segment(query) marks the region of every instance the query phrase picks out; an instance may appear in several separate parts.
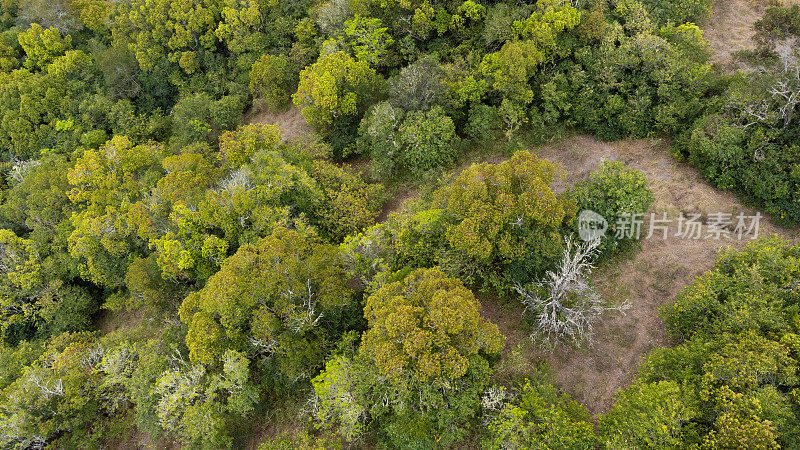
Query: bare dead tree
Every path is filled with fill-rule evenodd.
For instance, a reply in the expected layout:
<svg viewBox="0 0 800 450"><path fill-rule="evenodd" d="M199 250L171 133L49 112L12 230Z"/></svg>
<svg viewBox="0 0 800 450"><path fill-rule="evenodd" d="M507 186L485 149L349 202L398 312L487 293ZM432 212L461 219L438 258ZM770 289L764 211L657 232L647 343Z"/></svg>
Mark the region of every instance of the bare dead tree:
<svg viewBox="0 0 800 450"><path fill-rule="evenodd" d="M620 311L629 308L628 302L618 306L608 305L589 283L589 276L593 268L592 262L598 253L599 240L587 241L576 245L569 236L566 240L562 259L555 271L547 271L545 280L534 283L539 289L532 290L520 285L516 285L516 290L521 296L527 312L532 313L536 320L536 329L531 337L541 341L543 345L551 348L563 343L583 344L592 345L593 323L606 311Z"/></svg>
<svg viewBox="0 0 800 450"><path fill-rule="evenodd" d="M743 130L760 123L770 123L775 121L776 117L770 102L765 99L758 100L735 102L730 102L726 109L733 118L735 126Z"/></svg>
<svg viewBox="0 0 800 450"><path fill-rule="evenodd" d="M800 101L800 62L796 51L787 51L780 54L781 63L779 70L778 78L770 89L770 93L773 99L778 102L777 106L779 115L783 120L783 127L785 128L789 126L794 116L794 112L797 105Z"/></svg>
<svg viewBox="0 0 800 450"><path fill-rule="evenodd" d="M293 304L290 309L284 320L285 325L295 333L302 333L316 326L323 317L322 313L317 311L317 295L316 290L312 284L310 279L307 279L305 287L298 292L288 289L283 295L287 297Z"/></svg>
<svg viewBox="0 0 800 450"><path fill-rule="evenodd" d="M765 85L759 85L759 89L749 93L740 93L732 97L726 108L726 113L734 120L734 125L743 130L757 124L762 124L772 127L781 126L786 129L794 119L796 107L800 102L800 59L796 50L786 50L779 54L779 61L775 66L761 67L753 72L753 81L763 80Z"/></svg>

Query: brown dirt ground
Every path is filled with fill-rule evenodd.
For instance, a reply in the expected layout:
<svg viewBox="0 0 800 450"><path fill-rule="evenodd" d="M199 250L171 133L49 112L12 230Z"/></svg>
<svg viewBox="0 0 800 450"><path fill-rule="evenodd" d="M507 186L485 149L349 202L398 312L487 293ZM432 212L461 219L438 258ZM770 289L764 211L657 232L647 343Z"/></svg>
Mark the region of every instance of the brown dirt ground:
<svg viewBox="0 0 800 450"><path fill-rule="evenodd" d="M523 376L540 357L552 367L554 377L565 390L595 414L607 411L616 392L630 383L643 356L656 347L669 345L664 325L658 315L659 306L674 300L677 293L697 276L712 268L719 250L729 246L742 247L746 241L730 240L690 240L670 237L666 240L656 239L643 239L641 249L629 255L624 255L596 270L592 277L604 298L618 304L627 301L632 307L623 313L608 313L595 328L595 344L589 348L562 347L552 351L546 351L533 344L520 326L522 307L516 301L482 298L484 316L497 324L507 340L504 356L499 368L500 376L518 374ZM674 218L678 212L699 213L725 212L755 214L754 210L743 206L734 195L717 190L703 180L699 172L688 165L676 162L670 154L668 144L659 140L630 140L606 143L587 136L578 136L531 151L558 164L565 169L567 185L582 180L605 159L619 160L630 167L644 171L656 198L652 211L659 215L664 211ZM800 239L800 230L786 230L775 226L767 219L762 219L760 236L777 233L795 240ZM675 234L677 225L673 223L670 233Z"/></svg>
<svg viewBox="0 0 800 450"><path fill-rule="evenodd" d="M781 4L785 5L800 4L800 0L716 0L712 9L711 15L701 27L712 51L711 61L721 66L728 66L732 61L732 53L741 50L751 50L755 48L752 39L754 33L753 24L762 17L765 10L768 6Z"/></svg>
<svg viewBox="0 0 800 450"><path fill-rule="evenodd" d="M311 129L307 124L299 109L292 105L287 110L279 112L270 111L262 105L254 104L252 108L246 112L243 118L244 123L248 123L277 124L280 130L283 141L286 141L307 135L311 133Z"/></svg>

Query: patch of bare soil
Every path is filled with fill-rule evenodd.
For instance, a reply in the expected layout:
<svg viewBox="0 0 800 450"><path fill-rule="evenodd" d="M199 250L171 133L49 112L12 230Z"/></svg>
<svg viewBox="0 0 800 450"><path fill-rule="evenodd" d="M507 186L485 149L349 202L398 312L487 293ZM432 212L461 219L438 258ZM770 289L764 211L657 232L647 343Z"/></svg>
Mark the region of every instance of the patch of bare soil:
<svg viewBox="0 0 800 450"><path fill-rule="evenodd" d="M280 112L274 112L269 110L262 105L254 104L252 108L244 114L243 121L246 123L277 124L280 130L283 141L287 141L308 135L311 131L299 109L292 105L287 110Z"/></svg>
<svg viewBox="0 0 800 450"><path fill-rule="evenodd" d="M712 9L711 15L701 27L712 51L711 61L722 66L728 66L732 61L732 54L741 50L751 50L756 47L752 39L755 33L754 25L763 15L767 7L775 5L789 6L795 4L800 4L800 0L716 0Z"/></svg>
<svg viewBox="0 0 800 450"><path fill-rule="evenodd" d="M499 326L508 340L499 372L524 374L539 358L544 359L553 369L553 375L566 391L596 415L607 411L616 392L631 383L639 363L646 354L656 347L669 345L664 324L658 316L660 306L673 301L679 291L697 276L713 267L719 250L729 247L741 248L749 239L686 239L675 237L678 223L672 222L667 240L662 239L659 231L651 239L643 239L641 249L629 255L623 255L597 269L592 277L604 298L616 304L627 302L632 306L624 314L615 312L603 316L595 328L594 346L587 348L561 347L553 351L546 351L533 344L521 326L522 306L513 300L482 299L483 314ZM697 170L672 158L667 143L659 140L633 140L605 143L586 136L578 136L561 142L533 150L538 155L561 165L565 171L566 181L555 189L563 190L566 186L585 179L605 159L618 160L630 167L644 171L657 200L651 211L660 217L665 211L672 220L681 212L707 214L716 212L753 215L756 211L742 205L734 195L717 190L706 182ZM777 233L796 241L800 239L800 230L781 229L764 217L760 227L760 236ZM643 228L643 238L649 233L648 219Z"/></svg>
<svg viewBox="0 0 800 450"><path fill-rule="evenodd" d="M126 328L130 328L141 323L144 319L145 314L143 310L138 310L130 311L126 310L118 311L113 311L105 309L101 309L95 321L95 326L105 335L117 330Z"/></svg>

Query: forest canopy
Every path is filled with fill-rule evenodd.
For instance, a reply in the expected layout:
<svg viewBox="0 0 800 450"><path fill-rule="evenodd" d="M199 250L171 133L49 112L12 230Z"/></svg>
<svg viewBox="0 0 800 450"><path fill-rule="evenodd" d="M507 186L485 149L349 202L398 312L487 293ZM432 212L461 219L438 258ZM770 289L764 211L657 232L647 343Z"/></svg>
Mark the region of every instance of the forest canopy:
<svg viewBox="0 0 800 450"><path fill-rule="evenodd" d="M755 26L754 49L738 53L731 68L714 64L700 25L712 12L713 0L452 0L440 1L376 0L0 0L0 448L115 448L129 442L156 447L258 448L795 448L800 446L800 246L775 236L721 252L716 264L673 298L663 298L660 314L673 346L653 349L604 413L593 416L561 386L543 362L508 371L512 352L502 331L589 338L544 340L568 352L590 343L591 324L628 306L599 296L590 269L619 264L642 248L634 236L579 242L578 214L588 209L610 223L622 215L643 216L657 203L651 179L622 159L593 162L587 179L568 184L564 167L537 154L536 147L572 134L589 134L603 140L646 138L668 142L675 162L688 163L719 191L729 191L782 227L800 225L800 7L769 7ZM304 123L289 131L283 117Z"/></svg>

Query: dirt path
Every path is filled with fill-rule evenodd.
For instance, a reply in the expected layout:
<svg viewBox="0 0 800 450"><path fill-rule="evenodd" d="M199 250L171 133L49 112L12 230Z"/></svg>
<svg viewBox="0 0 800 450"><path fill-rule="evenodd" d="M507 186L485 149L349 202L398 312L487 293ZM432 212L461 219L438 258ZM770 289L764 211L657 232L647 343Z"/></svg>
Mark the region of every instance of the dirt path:
<svg viewBox="0 0 800 450"><path fill-rule="evenodd" d="M250 110L246 112L243 118L243 123L277 124L280 130L283 141L287 141L296 138L308 135L311 131L299 109L292 105L288 110L281 112L272 112L258 105L254 105Z"/></svg>
<svg viewBox="0 0 800 450"><path fill-rule="evenodd" d="M542 350L532 343L520 326L522 308L516 301L482 298L483 314L498 325L507 339L506 354L499 370L522 374L540 357L548 362L557 381L577 400L595 414L608 410L615 392L630 383L643 356L656 347L669 344L658 310L661 305L673 301L677 293L697 276L708 270L714 265L718 251L728 246L741 247L746 241L730 240L680 239L672 236L665 240L655 238L642 240L642 249L630 256L624 256L597 270L592 278L605 298L615 303L630 302L631 308L624 313L606 314L595 329L595 345L587 350L564 347L552 352ZM540 156L560 164L565 169L567 185L582 180L605 159L620 160L628 166L645 172L656 199L652 212L676 217L678 212L707 214L717 212L755 214L753 210L745 207L731 194L717 190L704 181L697 170L687 165L674 162L666 143L653 140L636 140L605 143L583 135L534 150ZM760 236L776 233L798 240L800 230L782 230L762 218ZM677 224L673 222L670 234L677 232Z"/></svg>

